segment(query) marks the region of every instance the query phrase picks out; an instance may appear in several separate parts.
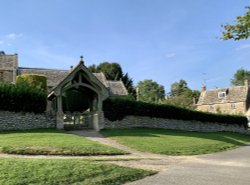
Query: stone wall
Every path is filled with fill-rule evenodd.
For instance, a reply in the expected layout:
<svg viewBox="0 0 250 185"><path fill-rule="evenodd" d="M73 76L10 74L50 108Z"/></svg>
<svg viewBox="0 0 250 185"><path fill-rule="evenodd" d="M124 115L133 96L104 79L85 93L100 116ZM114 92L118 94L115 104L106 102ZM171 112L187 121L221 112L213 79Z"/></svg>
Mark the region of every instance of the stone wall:
<svg viewBox="0 0 250 185"><path fill-rule="evenodd" d="M153 128L173 129L176 130L194 131L207 132L226 131L242 133L247 133L247 130L242 126L235 124L234 124L212 123L195 121L190 121L178 120L159 118L155 118L136 116L126 116L123 120L111 121L106 118L105 119L105 128L132 128L136 127Z"/></svg>
<svg viewBox="0 0 250 185"><path fill-rule="evenodd" d="M6 111L0 111L0 131L7 130L25 130L30 129L49 128L55 128L55 123L56 125L55 118L55 117L44 114L24 113L17 113Z"/></svg>
<svg viewBox="0 0 250 185"><path fill-rule="evenodd" d="M15 71L7 70L0 70L0 76L1 74L0 78L0 82L9 83L11 83L15 80L13 80L15 76L14 74L13 76L14 72Z"/></svg>
<svg viewBox="0 0 250 185"><path fill-rule="evenodd" d="M19 57L15 54L13 55L0 55L0 69L7 70L13 70L17 69L18 65L18 61L17 57Z"/></svg>
<svg viewBox="0 0 250 185"><path fill-rule="evenodd" d="M207 105L198 105L197 108L198 111L208 112L217 113L234 114L239 114L244 115L246 112L246 106L245 102L234 102L230 103L222 103Z"/></svg>

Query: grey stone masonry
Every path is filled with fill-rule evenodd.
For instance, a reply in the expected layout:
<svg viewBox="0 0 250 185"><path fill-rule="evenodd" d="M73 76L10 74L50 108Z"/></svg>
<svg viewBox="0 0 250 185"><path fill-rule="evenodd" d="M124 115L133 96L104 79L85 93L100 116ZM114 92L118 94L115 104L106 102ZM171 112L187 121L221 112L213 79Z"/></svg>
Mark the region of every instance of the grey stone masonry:
<svg viewBox="0 0 250 185"><path fill-rule="evenodd" d="M43 114L25 113L17 113L6 111L0 111L0 131L9 130L26 130L31 129L50 128L55 128L55 118L44 113Z"/></svg>
<svg viewBox="0 0 250 185"><path fill-rule="evenodd" d="M194 121L178 120L159 118L155 118L136 116L126 116L123 120L111 121L106 118L105 119L105 128L133 128L137 127L152 128L172 129L177 130L193 131L206 132L210 132L225 131L241 133L249 134L249 133L244 127L237 124L236 124L214 123Z"/></svg>

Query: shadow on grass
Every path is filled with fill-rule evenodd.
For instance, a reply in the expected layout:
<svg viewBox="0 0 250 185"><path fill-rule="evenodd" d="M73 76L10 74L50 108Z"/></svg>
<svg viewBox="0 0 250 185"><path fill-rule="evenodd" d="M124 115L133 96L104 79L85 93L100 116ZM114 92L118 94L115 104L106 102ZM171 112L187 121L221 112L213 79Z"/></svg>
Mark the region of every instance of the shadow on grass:
<svg viewBox="0 0 250 185"><path fill-rule="evenodd" d="M30 130L21 130L5 131L0 131L0 135L3 134L11 134L26 133L63 133L67 134L68 133L62 130L52 129L32 129Z"/></svg>
<svg viewBox="0 0 250 185"><path fill-rule="evenodd" d="M214 140L232 144L234 145L241 146L246 145L246 143L250 142L250 136L245 135L237 133L227 132L197 132L189 131L169 130L165 129L149 128L132 128L130 129L110 129L102 130L101 133L102 134L107 137L124 136L148 137L152 137L157 138L155 137L170 136L179 136L197 138L203 139Z"/></svg>

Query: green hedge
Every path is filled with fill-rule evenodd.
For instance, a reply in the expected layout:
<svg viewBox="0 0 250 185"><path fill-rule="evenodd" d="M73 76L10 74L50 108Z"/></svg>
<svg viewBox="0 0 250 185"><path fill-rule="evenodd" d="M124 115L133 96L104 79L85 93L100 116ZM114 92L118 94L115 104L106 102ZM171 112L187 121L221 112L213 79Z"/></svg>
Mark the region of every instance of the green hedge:
<svg viewBox="0 0 250 185"><path fill-rule="evenodd" d="M16 77L16 82L17 86L19 84L27 83L31 86L36 88L40 88L44 90L45 91L47 91L47 79L46 77L42 75L28 74L23 74L25 75L20 75Z"/></svg>
<svg viewBox="0 0 250 185"><path fill-rule="evenodd" d="M124 117L129 115L154 117L171 119L184 120L194 120L204 122L213 122L233 124L243 125L247 127L248 122L247 118L243 116L229 115L214 114L210 113L200 112L182 108L169 105L160 105L134 101L119 99L120 98L114 99L110 98L104 101L103 109L104 111L105 117L112 121L119 120L123 119Z"/></svg>
<svg viewBox="0 0 250 185"><path fill-rule="evenodd" d="M39 88L35 88L26 83L23 82L15 85L13 84L1 84L0 82L0 110L12 111L17 112L31 112L40 113L45 111L46 109L47 97L47 93Z"/></svg>

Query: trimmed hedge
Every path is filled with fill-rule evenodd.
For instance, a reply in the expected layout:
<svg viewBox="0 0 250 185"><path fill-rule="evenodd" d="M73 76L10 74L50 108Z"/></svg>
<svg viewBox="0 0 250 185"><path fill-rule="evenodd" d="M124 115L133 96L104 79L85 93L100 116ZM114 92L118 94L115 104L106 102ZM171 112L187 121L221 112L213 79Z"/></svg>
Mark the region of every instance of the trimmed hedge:
<svg viewBox="0 0 250 185"><path fill-rule="evenodd" d="M47 80L46 76L41 75L29 74L22 74L24 75L20 75L16 77L16 82L17 86L19 84L27 83L31 86L36 88L40 88L44 90L45 91L47 91Z"/></svg>
<svg viewBox="0 0 250 185"><path fill-rule="evenodd" d="M28 112L41 113L45 111L46 109L47 97L47 93L39 88L35 88L26 83L23 82L15 85L13 84L1 84L0 82L0 110L12 111L17 112Z"/></svg>
<svg viewBox="0 0 250 185"><path fill-rule="evenodd" d="M169 105L160 105L141 102L127 100L116 98L110 98L106 100L105 99L103 107L105 117L109 119L110 121L121 120L126 116L130 115L139 116L144 116L162 118L182 120L194 120L204 122L213 122L233 124L243 125L246 128L248 124L247 118L243 116L231 115L214 114L210 113L195 111Z"/></svg>

